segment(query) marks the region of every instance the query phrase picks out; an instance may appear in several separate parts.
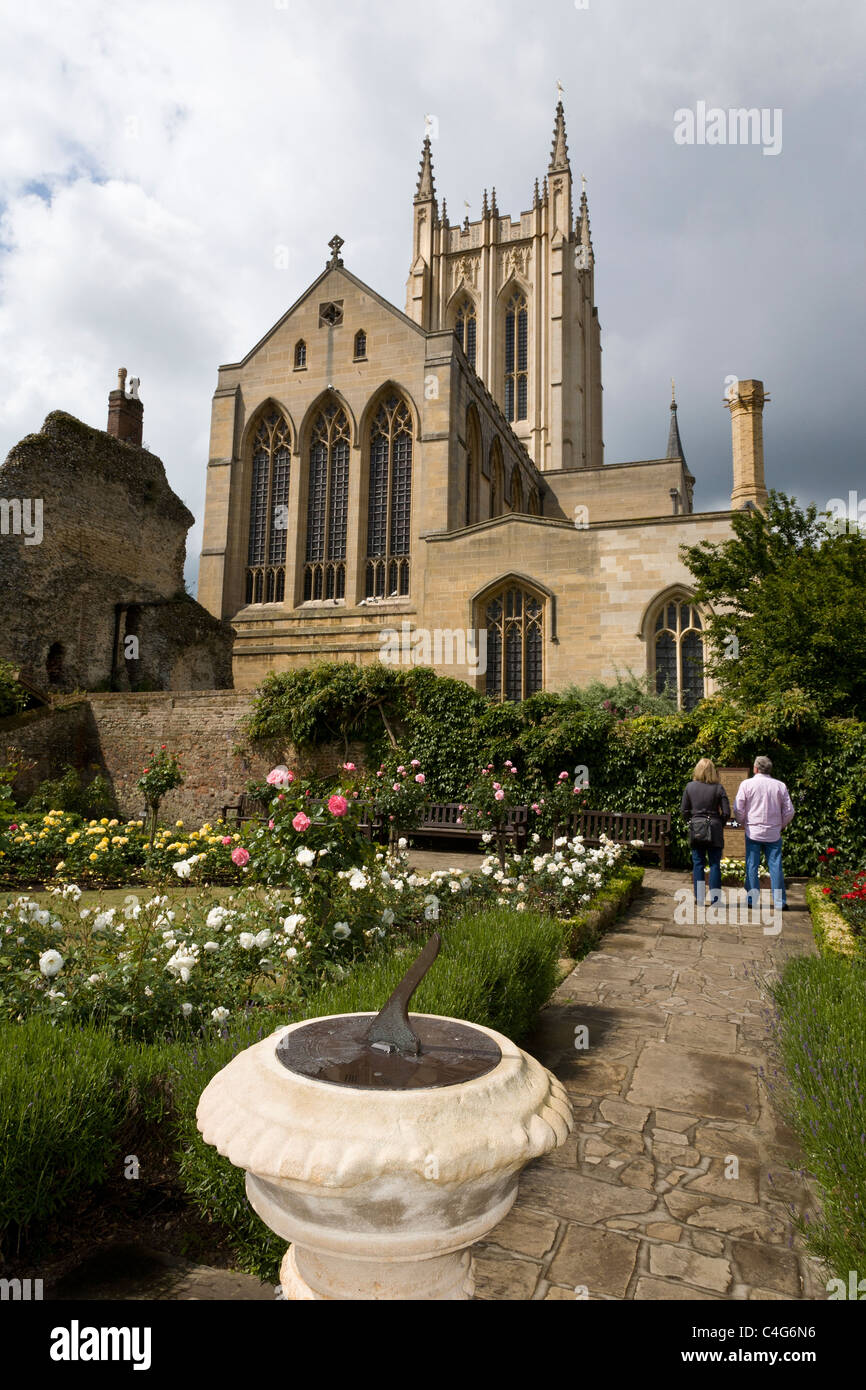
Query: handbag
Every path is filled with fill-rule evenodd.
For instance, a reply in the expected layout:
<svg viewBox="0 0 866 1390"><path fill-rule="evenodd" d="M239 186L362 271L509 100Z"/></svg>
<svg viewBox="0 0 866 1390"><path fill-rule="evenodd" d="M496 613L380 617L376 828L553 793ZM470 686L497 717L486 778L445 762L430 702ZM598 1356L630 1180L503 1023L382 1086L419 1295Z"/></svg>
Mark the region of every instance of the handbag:
<svg viewBox="0 0 866 1390"><path fill-rule="evenodd" d="M708 812L690 817L689 823L689 847L704 847L712 844L712 825L711 818Z"/></svg>
<svg viewBox="0 0 866 1390"><path fill-rule="evenodd" d="M689 820L689 847L704 847L711 846L713 842L712 818L709 812L703 812L691 816Z"/></svg>

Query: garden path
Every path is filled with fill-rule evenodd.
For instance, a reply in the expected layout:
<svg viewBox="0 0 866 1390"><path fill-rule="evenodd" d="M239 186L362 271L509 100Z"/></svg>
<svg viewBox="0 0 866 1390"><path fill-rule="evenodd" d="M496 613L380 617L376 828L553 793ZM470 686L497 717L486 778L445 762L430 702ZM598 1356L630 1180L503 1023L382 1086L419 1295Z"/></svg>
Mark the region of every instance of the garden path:
<svg viewBox="0 0 866 1390"><path fill-rule="evenodd" d="M674 892L690 884L685 875L647 870L643 888L627 913L560 985L527 1047L563 1081L575 1110L575 1129L563 1147L525 1170L516 1206L485 1243L474 1248L478 1298L489 1300L619 1300L826 1299L826 1277L815 1260L802 1254L790 1210L813 1210L813 1199L801 1175L790 1170L799 1158L796 1138L775 1113L765 1081L769 1025L759 981L788 955L815 951L802 886L792 885L780 935L767 936L759 925L677 925ZM588 1029L588 1050L576 1051L575 1029Z"/></svg>

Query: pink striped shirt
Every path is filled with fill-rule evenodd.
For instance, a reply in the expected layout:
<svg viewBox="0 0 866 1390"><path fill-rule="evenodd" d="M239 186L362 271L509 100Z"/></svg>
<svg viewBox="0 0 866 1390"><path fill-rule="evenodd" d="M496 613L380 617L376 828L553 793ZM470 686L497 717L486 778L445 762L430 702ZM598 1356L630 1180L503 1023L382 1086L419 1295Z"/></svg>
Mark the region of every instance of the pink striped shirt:
<svg viewBox="0 0 866 1390"><path fill-rule="evenodd" d="M750 839L763 842L774 842L781 838L782 830L793 820L794 808L786 784L765 774L758 773L741 783L736 796L734 806L735 815Z"/></svg>

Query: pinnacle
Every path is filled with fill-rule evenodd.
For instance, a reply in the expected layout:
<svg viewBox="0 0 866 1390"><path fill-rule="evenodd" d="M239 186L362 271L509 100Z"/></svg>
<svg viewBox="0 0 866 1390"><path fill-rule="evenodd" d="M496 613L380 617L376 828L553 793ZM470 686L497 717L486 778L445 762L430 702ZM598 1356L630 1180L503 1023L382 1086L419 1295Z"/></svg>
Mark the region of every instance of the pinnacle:
<svg viewBox="0 0 866 1390"><path fill-rule="evenodd" d="M557 104L550 164L549 171L570 170L563 103L560 99Z"/></svg>
<svg viewBox="0 0 866 1390"><path fill-rule="evenodd" d="M417 189L415 198L415 202L433 200L435 197L435 192L430 135L424 137Z"/></svg>

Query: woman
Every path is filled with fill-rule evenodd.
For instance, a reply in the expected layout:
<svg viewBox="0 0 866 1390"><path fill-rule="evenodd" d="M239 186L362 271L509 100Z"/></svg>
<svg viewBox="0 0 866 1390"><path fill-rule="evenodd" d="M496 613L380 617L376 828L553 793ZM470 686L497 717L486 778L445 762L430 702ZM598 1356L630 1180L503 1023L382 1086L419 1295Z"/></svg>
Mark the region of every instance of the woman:
<svg viewBox="0 0 866 1390"><path fill-rule="evenodd" d="M692 855L695 901L702 905L705 901L705 870L709 862L710 902L718 901L721 891L721 872L720 865L724 841L724 826L731 813L727 795L721 783L714 762L704 757L695 766L692 779L684 790L681 809L683 815L689 823L689 839Z"/></svg>

